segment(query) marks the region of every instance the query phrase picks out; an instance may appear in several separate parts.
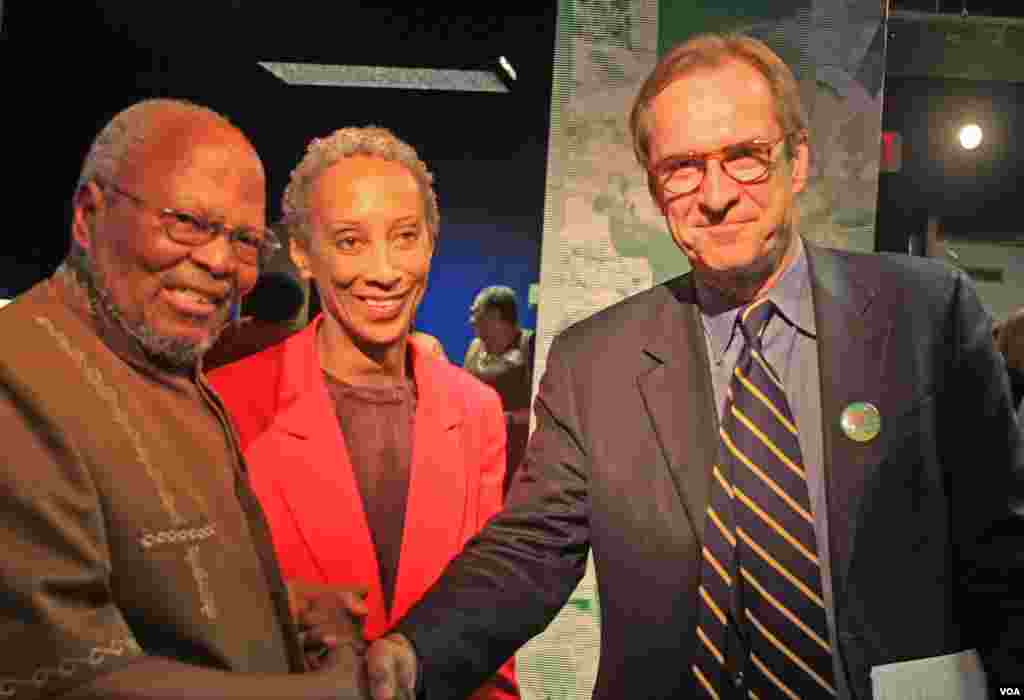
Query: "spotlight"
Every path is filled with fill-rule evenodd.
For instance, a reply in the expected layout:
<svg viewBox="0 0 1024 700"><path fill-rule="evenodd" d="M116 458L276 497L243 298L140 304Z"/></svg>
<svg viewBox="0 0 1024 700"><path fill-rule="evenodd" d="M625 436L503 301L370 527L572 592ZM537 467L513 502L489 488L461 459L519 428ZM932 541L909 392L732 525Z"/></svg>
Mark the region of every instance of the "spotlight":
<svg viewBox="0 0 1024 700"><path fill-rule="evenodd" d="M974 150L981 144L983 137L983 132L979 125L972 123L962 127L959 132L959 140L962 147L967 150Z"/></svg>

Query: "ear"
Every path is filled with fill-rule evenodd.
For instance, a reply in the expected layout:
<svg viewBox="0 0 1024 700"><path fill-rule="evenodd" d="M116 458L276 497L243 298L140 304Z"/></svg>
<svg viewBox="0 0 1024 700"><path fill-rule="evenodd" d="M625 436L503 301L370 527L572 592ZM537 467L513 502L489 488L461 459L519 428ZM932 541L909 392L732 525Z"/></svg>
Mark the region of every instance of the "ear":
<svg viewBox="0 0 1024 700"><path fill-rule="evenodd" d="M429 228L424 225L427 229L427 235L429 243L428 257L431 261L436 249L437 245L437 241L439 234L439 230L437 231L431 232Z"/></svg>
<svg viewBox="0 0 1024 700"><path fill-rule="evenodd" d="M72 239L83 251L90 251L96 235L97 219L105 208L105 198L103 190L99 187L95 181L89 181L77 190L73 198Z"/></svg>
<svg viewBox="0 0 1024 700"><path fill-rule="evenodd" d="M647 176L647 184L650 195L655 206L663 216L667 216L668 210L667 204L662 199L659 192L657 181L648 173Z"/></svg>
<svg viewBox="0 0 1024 700"><path fill-rule="evenodd" d="M792 168L792 190L794 194L801 192L806 186L809 174L809 147L806 133L802 134L799 143L797 144L791 166Z"/></svg>
<svg viewBox="0 0 1024 700"><path fill-rule="evenodd" d="M312 274L308 253L304 244L298 240L295 236L289 236L289 255L300 276L304 280L311 280Z"/></svg>

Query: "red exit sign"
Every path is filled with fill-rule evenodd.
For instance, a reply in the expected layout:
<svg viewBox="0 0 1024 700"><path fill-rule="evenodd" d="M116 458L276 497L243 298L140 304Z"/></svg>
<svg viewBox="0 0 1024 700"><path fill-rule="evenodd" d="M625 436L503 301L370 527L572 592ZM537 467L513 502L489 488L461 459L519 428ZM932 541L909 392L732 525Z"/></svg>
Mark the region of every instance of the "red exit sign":
<svg viewBox="0 0 1024 700"><path fill-rule="evenodd" d="M902 163L902 140L899 132L891 131L883 131L881 137L880 172L885 173L894 173L900 171Z"/></svg>

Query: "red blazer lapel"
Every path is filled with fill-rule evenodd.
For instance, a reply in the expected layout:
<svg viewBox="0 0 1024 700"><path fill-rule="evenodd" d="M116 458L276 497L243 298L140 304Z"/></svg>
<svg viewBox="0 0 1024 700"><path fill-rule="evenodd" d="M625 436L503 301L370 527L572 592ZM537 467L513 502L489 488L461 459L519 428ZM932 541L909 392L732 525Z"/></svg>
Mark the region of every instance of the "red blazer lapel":
<svg viewBox="0 0 1024 700"><path fill-rule="evenodd" d="M469 498L468 469L462 424L461 397L451 396L451 382L445 381L444 372L449 368L433 358L427 358L413 343L409 343L418 395L415 419L408 499L391 620L396 622L437 578L447 563L461 548L467 536L467 527L475 527L476 523L467 523L466 505Z"/></svg>
<svg viewBox="0 0 1024 700"><path fill-rule="evenodd" d="M314 342L318 318L307 329L290 339L284 355L277 416L263 437L251 447L252 461L274 471L273 480L282 511L273 517L290 521L272 523L276 529L295 532L295 541L288 547L278 546L278 555L286 572L297 576L340 585L353 584L369 587L367 603L371 613L366 622L367 631L386 626L379 568L359 490L347 448L336 418L334 406L321 373Z"/></svg>

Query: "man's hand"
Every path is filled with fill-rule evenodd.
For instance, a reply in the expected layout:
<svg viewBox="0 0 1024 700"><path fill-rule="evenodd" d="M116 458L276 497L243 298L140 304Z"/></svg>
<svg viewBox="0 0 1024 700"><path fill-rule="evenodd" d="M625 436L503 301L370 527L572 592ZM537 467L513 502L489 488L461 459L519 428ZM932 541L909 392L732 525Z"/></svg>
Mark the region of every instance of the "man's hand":
<svg viewBox="0 0 1024 700"><path fill-rule="evenodd" d="M315 674L328 683L330 688L330 697L339 700L370 700L369 683L365 663L364 648L358 648L348 643L341 643L336 646L329 648L320 659Z"/></svg>
<svg viewBox="0 0 1024 700"><path fill-rule="evenodd" d="M298 625L300 641L305 652L307 664L314 670L322 666L330 651L341 645L350 646L359 654L365 652L366 647L362 631L362 621L369 612L365 602L367 590L365 586L332 586L313 582L293 580L287 583L290 610Z"/></svg>
<svg viewBox="0 0 1024 700"><path fill-rule="evenodd" d="M417 661L414 648L407 638L396 632L375 640L367 652L366 663L370 688L373 700L413 700L415 696L415 686L417 675Z"/></svg>

